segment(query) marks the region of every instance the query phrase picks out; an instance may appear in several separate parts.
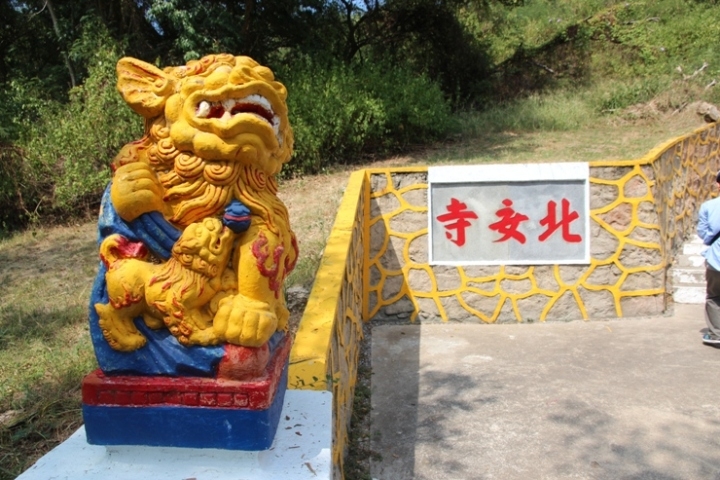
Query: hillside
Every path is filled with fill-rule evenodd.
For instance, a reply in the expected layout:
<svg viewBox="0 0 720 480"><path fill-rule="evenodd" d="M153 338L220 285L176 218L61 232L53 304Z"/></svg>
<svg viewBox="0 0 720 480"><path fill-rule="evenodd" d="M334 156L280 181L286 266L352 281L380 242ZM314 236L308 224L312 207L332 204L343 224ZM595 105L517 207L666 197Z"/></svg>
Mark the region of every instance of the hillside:
<svg viewBox="0 0 720 480"><path fill-rule="evenodd" d="M632 105L651 102L661 111L679 109L694 101L703 100L714 102L720 101L720 89L714 87L720 76L720 51L716 47L720 32L720 10L715 2L672 0L619 2L575 1L549 2L540 0L516 8L504 27L491 36L491 50L497 52L494 80L496 98L506 102L536 92L574 91L585 96L597 114L615 114Z"/></svg>

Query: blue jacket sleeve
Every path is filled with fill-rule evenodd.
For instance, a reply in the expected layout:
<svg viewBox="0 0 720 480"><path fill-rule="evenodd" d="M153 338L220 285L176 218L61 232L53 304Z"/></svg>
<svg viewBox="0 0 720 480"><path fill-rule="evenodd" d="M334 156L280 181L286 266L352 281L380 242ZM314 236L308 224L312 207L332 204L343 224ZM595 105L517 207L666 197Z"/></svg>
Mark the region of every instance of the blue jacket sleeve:
<svg viewBox="0 0 720 480"><path fill-rule="evenodd" d="M710 227L708 221L708 210L706 204L702 204L699 211L698 216L697 230L697 234L703 241L706 245L712 238L712 234L708 239L708 235L710 232Z"/></svg>

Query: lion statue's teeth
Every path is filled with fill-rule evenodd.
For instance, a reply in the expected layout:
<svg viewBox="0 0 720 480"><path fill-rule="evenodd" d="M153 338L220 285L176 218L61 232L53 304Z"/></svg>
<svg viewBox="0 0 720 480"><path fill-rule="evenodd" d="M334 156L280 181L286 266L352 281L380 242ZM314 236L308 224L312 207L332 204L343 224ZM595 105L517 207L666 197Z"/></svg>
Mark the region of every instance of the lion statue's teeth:
<svg viewBox="0 0 720 480"><path fill-rule="evenodd" d="M196 116L199 118L206 118L209 114L211 109L210 104L206 101L201 101L197 107Z"/></svg>
<svg viewBox="0 0 720 480"><path fill-rule="evenodd" d="M283 144L283 140L281 135L280 134L280 123L279 119L276 115L275 117L273 117L272 127L279 145L282 146Z"/></svg>
<svg viewBox="0 0 720 480"><path fill-rule="evenodd" d="M249 103L253 103L257 104L261 106L265 109L274 114L272 106L268 100L264 97L256 94L254 94L247 97L243 100Z"/></svg>
<svg viewBox="0 0 720 480"><path fill-rule="evenodd" d="M221 102L223 107L224 108L226 112L232 112L233 108L236 104L236 101L233 99L226 99Z"/></svg>

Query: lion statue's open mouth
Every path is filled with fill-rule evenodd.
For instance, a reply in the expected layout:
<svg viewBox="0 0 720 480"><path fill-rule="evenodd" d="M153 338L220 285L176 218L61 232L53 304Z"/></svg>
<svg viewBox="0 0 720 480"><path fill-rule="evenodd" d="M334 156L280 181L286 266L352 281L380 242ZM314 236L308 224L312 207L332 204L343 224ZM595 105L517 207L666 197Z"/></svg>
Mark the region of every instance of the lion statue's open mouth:
<svg viewBox="0 0 720 480"><path fill-rule="evenodd" d="M280 134L280 117L274 113L272 106L266 98L260 95L251 95L241 98L229 98L221 101L201 100L195 109L195 117L198 119L206 119L210 120L215 119L226 124L232 120L235 116L243 114L252 115L256 118L266 121L272 128L279 145L282 146L282 137Z"/></svg>
<svg viewBox="0 0 720 480"><path fill-rule="evenodd" d="M118 63L119 88L128 104L147 119L161 118L170 133L174 147L182 151L188 151L206 160L225 160L239 162L259 168L271 176L277 173L281 165L289 160L292 150L293 139L287 116L285 87L274 79L272 72L248 57L235 57L228 55L215 55L178 67L162 70L135 59L125 58Z"/></svg>

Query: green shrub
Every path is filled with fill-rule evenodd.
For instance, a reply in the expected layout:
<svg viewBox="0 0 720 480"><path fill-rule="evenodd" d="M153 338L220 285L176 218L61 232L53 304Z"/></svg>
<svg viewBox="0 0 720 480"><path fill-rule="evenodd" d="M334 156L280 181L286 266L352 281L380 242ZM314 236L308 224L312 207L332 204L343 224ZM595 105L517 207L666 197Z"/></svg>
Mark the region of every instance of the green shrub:
<svg viewBox="0 0 720 480"><path fill-rule="evenodd" d="M4 107L0 114L0 233L5 233L23 225L27 219L29 213L35 206L37 201L31 187L26 182L26 166L22 149L18 142L26 129L24 125L37 123L39 117L38 110L50 101L40 95L43 91L39 79L28 79L19 77L12 80L0 87L0 95L4 100Z"/></svg>
<svg viewBox="0 0 720 480"><path fill-rule="evenodd" d="M392 149L410 144L423 144L443 138L450 132L457 128L455 117L452 115L449 104L444 97L439 85L435 84L426 77L418 75L406 68L389 66L382 63L369 63L359 72L360 80L369 93L380 101L385 112L382 145L386 148Z"/></svg>
<svg viewBox="0 0 720 480"><path fill-rule="evenodd" d="M21 172L23 168L21 151L17 148L11 145L4 145L0 144L0 233L4 233L17 227L23 224L24 213L27 209L23 193Z"/></svg>
<svg viewBox="0 0 720 480"><path fill-rule="evenodd" d="M367 139L377 135L373 130L384 122L381 104L359 88L356 80L349 71L341 66L322 68L306 60L301 62L296 62L294 67L283 76L288 92L288 106L295 137L295 150L294 159L290 166L290 171L295 173L318 172L332 162L357 155L361 150Z"/></svg>
<svg viewBox="0 0 720 480"><path fill-rule="evenodd" d="M86 50L93 56L89 60L88 77L84 83L70 92L69 103L48 102L39 109L39 118L33 121L26 121L24 136L22 143L24 158L23 179L31 195L37 203L30 213L35 220L49 213L58 219L72 217L84 213L99 203L101 194L111 175L109 163L123 144L140 136L142 123L140 118L129 109L115 90L115 65L120 55L120 47L100 32L93 30L83 37L87 43L92 39L96 44Z"/></svg>
<svg viewBox="0 0 720 480"><path fill-rule="evenodd" d="M285 173L293 174L318 172L333 164L355 163L363 153L385 152L413 143L423 143L443 137L453 128L454 122L449 106L438 86L423 76L418 76L401 67L367 63L363 65L347 66L340 64L324 65L305 59L277 71L288 88L290 119L295 135L295 156Z"/></svg>
<svg viewBox="0 0 720 480"><path fill-rule="evenodd" d="M652 77L640 78L635 80L621 81L613 81L605 82L597 86L593 90L593 97L591 100L596 110L602 113L613 113L629 106L649 101L653 98L660 92L670 87L671 81L668 77Z"/></svg>

